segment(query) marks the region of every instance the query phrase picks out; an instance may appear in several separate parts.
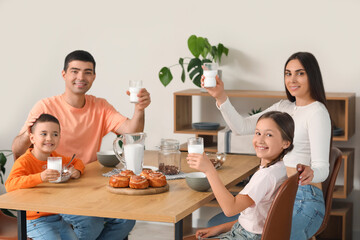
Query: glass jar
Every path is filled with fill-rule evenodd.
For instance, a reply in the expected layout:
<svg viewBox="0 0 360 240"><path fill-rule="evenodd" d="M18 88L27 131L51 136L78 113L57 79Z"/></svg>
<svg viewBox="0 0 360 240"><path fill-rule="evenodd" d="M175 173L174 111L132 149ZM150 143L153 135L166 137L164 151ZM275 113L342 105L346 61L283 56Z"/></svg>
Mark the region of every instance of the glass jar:
<svg viewBox="0 0 360 240"><path fill-rule="evenodd" d="M161 139L161 143L159 152L158 153L158 165L159 171L163 173L165 175L174 175L178 174L181 170L181 153L179 149L179 141L174 139Z"/></svg>

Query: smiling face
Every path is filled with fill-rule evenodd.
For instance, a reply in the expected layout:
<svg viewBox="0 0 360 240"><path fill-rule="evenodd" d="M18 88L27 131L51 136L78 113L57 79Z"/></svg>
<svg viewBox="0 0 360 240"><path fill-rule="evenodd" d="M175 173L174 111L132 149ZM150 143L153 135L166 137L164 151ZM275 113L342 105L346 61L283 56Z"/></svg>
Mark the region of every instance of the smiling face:
<svg viewBox="0 0 360 240"><path fill-rule="evenodd" d="M91 87L95 79L96 75L94 71L94 67L92 62L88 62L76 60L70 62L66 71L62 70L62 75L65 81L66 92L69 93L77 95L84 95Z"/></svg>
<svg viewBox="0 0 360 240"><path fill-rule="evenodd" d="M290 141L283 140L281 133L275 121L270 118L264 118L259 120L256 126L255 133L253 139L253 144L256 154L261 160L261 165L264 166L277 159L283 151L285 149L290 145Z"/></svg>
<svg viewBox="0 0 360 240"><path fill-rule="evenodd" d="M302 106L300 105L305 105L310 103L315 100L313 100L310 94L309 82L307 74L304 68L300 62L299 60L295 59L290 61L289 61L285 69L285 84L287 89L290 93L290 94L296 98L296 104Z"/></svg>
<svg viewBox="0 0 360 240"><path fill-rule="evenodd" d="M40 158L39 156L49 154L55 150L59 143L60 137L60 128L59 124L52 122L38 122L30 134L30 138L31 142L34 146L33 153L35 157Z"/></svg>

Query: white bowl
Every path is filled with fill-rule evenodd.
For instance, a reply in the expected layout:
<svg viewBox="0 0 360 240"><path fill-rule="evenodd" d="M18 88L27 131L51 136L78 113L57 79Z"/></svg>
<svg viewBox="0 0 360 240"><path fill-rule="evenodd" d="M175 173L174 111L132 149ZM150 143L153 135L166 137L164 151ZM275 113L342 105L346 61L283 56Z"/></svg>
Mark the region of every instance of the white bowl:
<svg viewBox="0 0 360 240"><path fill-rule="evenodd" d="M118 159L113 151L99 151L101 152L97 152L97 158L98 160L103 166L108 167L114 167L119 164L120 161Z"/></svg>
<svg viewBox="0 0 360 240"><path fill-rule="evenodd" d="M203 172L194 172L190 173L187 173L185 178L186 180L187 185L191 188L196 191L204 192L208 190L211 187L206 176Z"/></svg>

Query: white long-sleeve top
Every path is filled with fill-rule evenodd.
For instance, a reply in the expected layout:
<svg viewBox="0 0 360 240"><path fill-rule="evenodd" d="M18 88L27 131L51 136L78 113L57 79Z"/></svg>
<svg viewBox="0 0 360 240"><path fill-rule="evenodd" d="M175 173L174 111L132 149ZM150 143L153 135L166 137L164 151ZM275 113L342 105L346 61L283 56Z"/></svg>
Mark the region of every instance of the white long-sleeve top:
<svg viewBox="0 0 360 240"><path fill-rule="evenodd" d="M234 133L239 135L250 134L254 133L258 118L264 113L270 111L277 111L286 112L293 117L295 123L294 142L294 146L293 150L286 154L284 158L284 162L285 166L295 168L298 163L303 164L311 167L314 173L313 183L323 182L327 177L329 173L329 156L331 132L331 122L329 114L325 106L321 103L317 101L314 102L305 106L296 106L296 103L288 100L281 100L262 112L248 117L241 116L235 109L228 98L222 105L218 107L224 119L232 131Z"/></svg>

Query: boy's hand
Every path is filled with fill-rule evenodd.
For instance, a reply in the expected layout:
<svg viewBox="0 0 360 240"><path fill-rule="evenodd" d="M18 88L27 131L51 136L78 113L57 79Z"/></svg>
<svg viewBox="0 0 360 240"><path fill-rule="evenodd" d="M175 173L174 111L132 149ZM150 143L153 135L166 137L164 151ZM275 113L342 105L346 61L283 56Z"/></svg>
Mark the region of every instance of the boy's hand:
<svg viewBox="0 0 360 240"><path fill-rule="evenodd" d="M60 175L59 171L52 169L47 169L42 172L41 173L41 179L43 182L56 181L60 176Z"/></svg>
<svg viewBox="0 0 360 240"><path fill-rule="evenodd" d="M187 158L187 162L189 166L190 167L196 169L205 173L209 171L214 169L214 167L212 163L209 159L205 153L201 154L194 153L190 153Z"/></svg>
<svg viewBox="0 0 360 240"><path fill-rule="evenodd" d="M74 168L70 176L72 179L76 179L80 178L81 174L82 173L78 170Z"/></svg>

